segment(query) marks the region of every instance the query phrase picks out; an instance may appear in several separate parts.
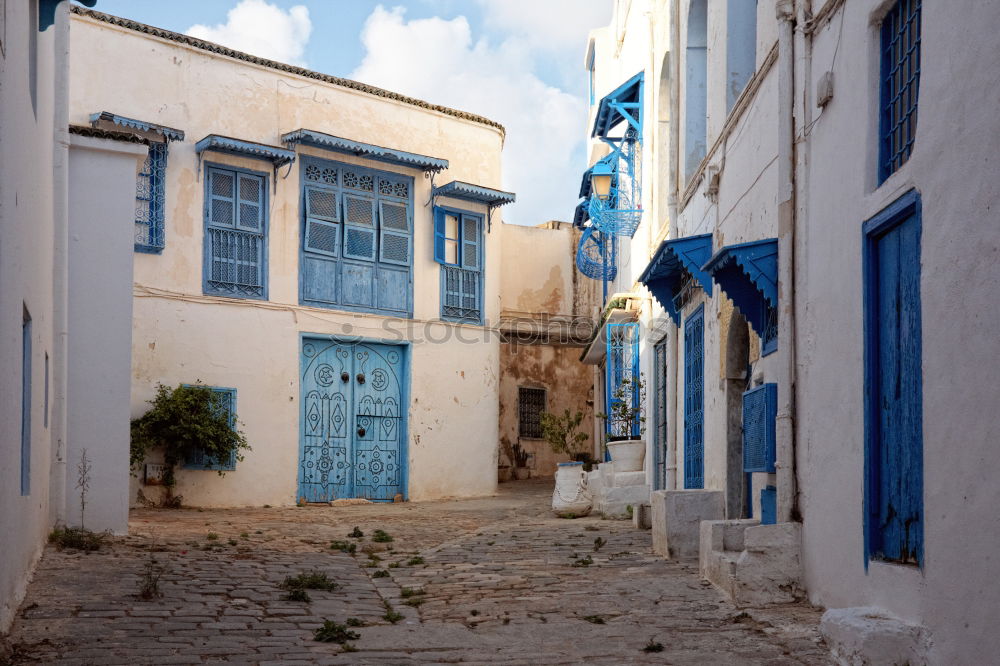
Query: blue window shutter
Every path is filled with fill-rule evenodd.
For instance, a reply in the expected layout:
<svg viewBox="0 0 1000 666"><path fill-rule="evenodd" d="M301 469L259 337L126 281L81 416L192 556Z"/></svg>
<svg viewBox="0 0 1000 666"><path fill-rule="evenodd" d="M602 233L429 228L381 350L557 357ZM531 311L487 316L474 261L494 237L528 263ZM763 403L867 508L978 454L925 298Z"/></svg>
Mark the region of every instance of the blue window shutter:
<svg viewBox="0 0 1000 666"><path fill-rule="evenodd" d="M223 471L234 471L236 464L236 451L232 452L227 460L221 463L217 462L198 449L185 460L184 468L189 469ZM221 410L228 415L230 428L236 429L236 388L206 387L219 396ZM183 385L188 387L198 385Z"/></svg>
<svg viewBox="0 0 1000 666"><path fill-rule="evenodd" d="M776 488L773 486L768 486L760 491L761 503L761 524L765 525L776 524L777 518Z"/></svg>
<svg viewBox="0 0 1000 666"><path fill-rule="evenodd" d="M306 186L304 192L306 219L304 245L306 251L333 257L338 256L340 243L339 206L337 193L327 189Z"/></svg>
<svg viewBox="0 0 1000 666"><path fill-rule="evenodd" d="M205 249L206 256L205 293L239 297L266 298L265 254L266 250L266 178L252 173L209 166L207 173Z"/></svg>
<svg viewBox="0 0 1000 666"><path fill-rule="evenodd" d="M163 142L152 142L149 146L148 154L143 167L137 175L135 232L134 247L137 252L158 253L164 248L165 188L165 174L167 159L167 144Z"/></svg>
<svg viewBox="0 0 1000 666"><path fill-rule="evenodd" d="M777 384L768 383L743 393L743 442L744 472L775 473L775 435L777 403Z"/></svg>
<svg viewBox="0 0 1000 666"><path fill-rule="evenodd" d="M263 225L263 190L264 184L259 177L239 173L238 178L238 218L238 228L257 231L261 230Z"/></svg>
<svg viewBox="0 0 1000 666"><path fill-rule="evenodd" d="M479 270L481 266L481 254L480 249L481 243L480 218L474 216L462 215L462 251L460 259L463 268L474 270Z"/></svg>
<svg viewBox="0 0 1000 666"><path fill-rule="evenodd" d="M410 213L407 204L388 201L379 201L380 225L379 260L383 262L406 266L410 264L411 256Z"/></svg>
<svg viewBox="0 0 1000 666"><path fill-rule="evenodd" d="M208 186L209 196L207 216L207 220L212 226L229 227L235 226L235 207L234 203L236 182L236 174L231 171L212 168L208 170L209 180Z"/></svg>
<svg viewBox="0 0 1000 666"><path fill-rule="evenodd" d="M434 213L434 260L439 263L443 264L447 264L445 256L445 240L446 236L445 229L445 211L439 208L435 208Z"/></svg>
<svg viewBox="0 0 1000 666"><path fill-rule="evenodd" d="M368 261L374 261L376 254L376 233L375 200L345 193L344 198L344 218L345 224L344 235L343 257Z"/></svg>

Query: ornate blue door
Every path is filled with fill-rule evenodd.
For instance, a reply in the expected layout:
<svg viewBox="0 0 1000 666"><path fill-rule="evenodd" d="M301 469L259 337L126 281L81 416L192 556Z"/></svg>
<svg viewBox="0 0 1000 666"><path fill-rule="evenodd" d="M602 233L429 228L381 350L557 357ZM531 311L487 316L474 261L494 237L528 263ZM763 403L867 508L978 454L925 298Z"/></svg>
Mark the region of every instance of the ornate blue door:
<svg viewBox="0 0 1000 666"><path fill-rule="evenodd" d="M690 489L699 489L704 487L703 400L704 311L703 304L685 321L684 332L684 481L684 487Z"/></svg>
<svg viewBox="0 0 1000 666"><path fill-rule="evenodd" d="M298 482L300 496L311 502L323 502L338 498L359 497L375 500L391 501L396 494L402 492L403 373L404 361L402 350L397 346L366 344L348 345L330 341L306 339L302 347L302 440Z"/></svg>

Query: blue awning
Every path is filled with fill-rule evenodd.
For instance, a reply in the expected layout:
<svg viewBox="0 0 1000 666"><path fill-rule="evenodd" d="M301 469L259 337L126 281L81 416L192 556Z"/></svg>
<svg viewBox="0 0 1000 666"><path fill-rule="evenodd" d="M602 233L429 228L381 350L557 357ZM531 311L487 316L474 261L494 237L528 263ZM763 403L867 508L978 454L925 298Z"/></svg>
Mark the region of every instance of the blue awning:
<svg viewBox="0 0 1000 666"><path fill-rule="evenodd" d="M574 227L582 229L585 223L590 219L589 208L589 201L583 201L578 204L574 210L573 223Z"/></svg>
<svg viewBox="0 0 1000 666"><path fill-rule="evenodd" d="M516 200L516 194L476 185L461 181L453 181L433 189L432 196L443 196L485 204L491 208L512 203Z"/></svg>
<svg viewBox="0 0 1000 666"><path fill-rule="evenodd" d="M689 274L707 294L711 295L711 278L701 268L712 255L712 234L704 234L663 241L639 279L650 291L676 324L680 325L680 315L674 303L674 297L679 291Z"/></svg>
<svg viewBox="0 0 1000 666"><path fill-rule="evenodd" d="M144 131L159 133L165 141L173 141L171 140L183 141L185 136L184 131L173 128L117 115L107 111L100 112L91 114L89 119L92 126L96 127L99 121L107 121L117 126Z"/></svg>
<svg viewBox="0 0 1000 666"><path fill-rule="evenodd" d="M588 200L591 194L592 184L591 178L593 167L589 167L583 174L579 192L579 197Z"/></svg>
<svg viewBox="0 0 1000 666"><path fill-rule="evenodd" d="M766 326L768 309L778 307L777 273L778 269L778 243L776 238L731 245L722 248L704 265L704 269L719 285L759 335L763 336Z"/></svg>
<svg viewBox="0 0 1000 666"><path fill-rule="evenodd" d="M275 169L295 161L295 155L293 151L274 146L211 134L196 143L195 147L199 160L202 153L207 150L268 161L272 163Z"/></svg>
<svg viewBox="0 0 1000 666"><path fill-rule="evenodd" d="M286 145L298 143L309 145L339 153L353 155L400 166L416 168L426 171L438 172L449 167L448 160L383 147L359 142L307 129L299 129L282 135L281 140Z"/></svg>
<svg viewBox="0 0 1000 666"><path fill-rule="evenodd" d="M629 113L636 122L641 124L641 110L644 73L640 72L600 100L598 105L591 137L606 137L613 128L626 119L623 113Z"/></svg>

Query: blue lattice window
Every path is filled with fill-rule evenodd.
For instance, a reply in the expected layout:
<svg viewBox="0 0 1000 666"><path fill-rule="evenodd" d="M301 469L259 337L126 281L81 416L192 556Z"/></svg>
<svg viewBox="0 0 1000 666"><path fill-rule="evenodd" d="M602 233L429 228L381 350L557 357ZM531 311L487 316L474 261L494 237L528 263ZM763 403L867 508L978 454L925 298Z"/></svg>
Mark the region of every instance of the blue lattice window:
<svg viewBox="0 0 1000 666"><path fill-rule="evenodd" d="M184 469L224 471L234 471L236 464L236 451L234 450L227 460L219 462L199 451L185 460ZM236 429L236 398L237 392L235 388L206 387L219 397L219 408L228 415L230 427Z"/></svg>
<svg viewBox="0 0 1000 666"><path fill-rule="evenodd" d="M768 383L743 393L743 464L745 473L762 472L775 473L777 384Z"/></svg>
<svg viewBox="0 0 1000 666"><path fill-rule="evenodd" d="M905 163L911 154L916 130L920 67L920 27L921 0L899 0L884 18L881 27L880 119L879 184Z"/></svg>
<svg viewBox="0 0 1000 666"><path fill-rule="evenodd" d="M168 151L166 142L150 142L148 154L142 169L137 176L134 249L138 252L160 253L164 247L165 177Z"/></svg>
<svg viewBox="0 0 1000 666"><path fill-rule="evenodd" d="M206 169L205 224L205 276L204 293L209 294L247 298L266 299L266 279L267 177L263 174L237 169L211 166Z"/></svg>
<svg viewBox="0 0 1000 666"><path fill-rule="evenodd" d="M434 259L441 264L441 317L446 320L480 324L482 317L482 262L482 216L450 208L436 207L434 212L435 220Z"/></svg>

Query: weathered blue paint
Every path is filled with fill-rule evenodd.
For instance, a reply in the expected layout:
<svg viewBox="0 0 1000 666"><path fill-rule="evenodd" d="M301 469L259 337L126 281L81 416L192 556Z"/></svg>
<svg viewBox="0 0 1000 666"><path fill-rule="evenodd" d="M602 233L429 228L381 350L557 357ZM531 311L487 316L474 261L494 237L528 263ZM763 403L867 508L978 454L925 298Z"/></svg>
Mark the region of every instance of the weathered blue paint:
<svg viewBox="0 0 1000 666"><path fill-rule="evenodd" d="M613 417L615 403L623 402L614 396L626 381L630 382L631 390L629 395L625 397L633 408L639 401L639 389L637 382L640 376L639 363L639 324L635 322L613 322L606 324L606 398L605 412L608 416L606 420L606 430L609 435L616 431L621 432L629 432L632 437L639 437L640 425L637 419L631 423L615 423Z"/></svg>
<svg viewBox="0 0 1000 666"><path fill-rule="evenodd" d="M282 135L281 142L287 146L302 144L312 146L338 153L352 155L399 166L416 168L426 171L438 172L449 167L448 160L383 147L351 140L308 129L299 129Z"/></svg>
<svg viewBox="0 0 1000 666"><path fill-rule="evenodd" d="M194 470L233 471L236 467L236 453L234 450L225 461L217 461L213 458L205 455L203 451L198 451L184 461L183 468ZM228 417L230 428L236 429L237 425L237 390L233 388L207 386L207 388L220 396L222 410ZM197 385L185 384L184 386L199 386Z"/></svg>
<svg viewBox="0 0 1000 666"><path fill-rule="evenodd" d="M911 153L915 137L920 74L921 18L921 0L897 0L883 19L880 30L880 105L879 128L879 185L905 162Z"/></svg>
<svg viewBox="0 0 1000 666"><path fill-rule="evenodd" d="M295 160L296 154L292 151L275 146L211 134L196 143L195 150L200 159L203 152L210 151L257 159L271 162L275 169L286 164L289 164Z"/></svg>
<svg viewBox="0 0 1000 666"><path fill-rule="evenodd" d="M31 456L32 452L31 441L32 389L32 319L25 305L23 309L22 332L22 383L21 406L21 455L20 478L20 491L22 496L30 495L31 465Z"/></svg>
<svg viewBox="0 0 1000 666"><path fill-rule="evenodd" d="M888 560L923 565L923 522L922 355L921 330L920 266L921 207L919 194L912 189L863 225L864 265L865 446L865 558Z"/></svg>
<svg viewBox="0 0 1000 666"><path fill-rule="evenodd" d="M102 112L92 113L89 118L91 125L96 127L99 121L106 121L125 128L157 133L162 137L164 141L183 141L185 137L185 133L181 130L153 123L125 117L106 111L100 111Z"/></svg>
<svg viewBox="0 0 1000 666"><path fill-rule="evenodd" d="M412 316L413 212L413 181L412 177L305 156L300 162L302 224L301 228L299 296L300 303L318 307L406 316Z"/></svg>
<svg viewBox="0 0 1000 666"><path fill-rule="evenodd" d="M761 514L760 521L762 525L769 525L776 524L777 520L777 512L776 487L772 486L767 486L760 492L761 504Z"/></svg>
<svg viewBox="0 0 1000 666"><path fill-rule="evenodd" d="M674 297L685 283L689 274L709 296L712 292L712 278L702 268L712 255L712 234L704 234L663 241L639 278L639 282L645 285L678 326L680 325L680 313L674 303Z"/></svg>
<svg viewBox="0 0 1000 666"><path fill-rule="evenodd" d="M639 72L599 101L595 116L591 137L607 137L610 131L623 121L635 129L641 134L643 125L643 100L644 72Z"/></svg>
<svg viewBox="0 0 1000 666"><path fill-rule="evenodd" d="M266 174L236 167L208 163L205 168L204 227L204 248L203 289L205 294L262 300L267 300L268 192Z"/></svg>
<svg viewBox="0 0 1000 666"><path fill-rule="evenodd" d="M654 490L666 489L667 430L668 422L667 387L667 342L665 337L654 345L653 352L653 393L654 407L653 414L654 436Z"/></svg>
<svg viewBox="0 0 1000 666"><path fill-rule="evenodd" d="M762 354L766 355L777 350L778 263L778 245L777 238L725 246L716 252L703 268L729 297L762 340Z"/></svg>
<svg viewBox="0 0 1000 666"><path fill-rule="evenodd" d="M406 447L406 421L408 401L408 347L368 342L344 342L327 338L303 337L301 351L301 417L302 421L300 462L298 476L299 497L312 502L324 502L339 498L360 497L377 501L392 501L397 493L405 493Z"/></svg>
<svg viewBox="0 0 1000 666"><path fill-rule="evenodd" d="M726 8L726 58L727 84L726 89L727 111L731 110L756 69L757 7L757 0L728 0Z"/></svg>
<svg viewBox="0 0 1000 666"><path fill-rule="evenodd" d="M703 438L704 382L704 305L702 304L685 320L684 329L684 489L699 489L704 487L704 442Z"/></svg>
<svg viewBox="0 0 1000 666"><path fill-rule="evenodd" d="M743 393L743 468L746 473L758 472L775 473L777 393L777 384L767 383Z"/></svg>
<svg viewBox="0 0 1000 666"><path fill-rule="evenodd" d="M432 196L446 196L450 198L463 200L476 203L482 203L492 207L500 206L515 202L516 194L476 185L461 181L453 181L432 189Z"/></svg>

